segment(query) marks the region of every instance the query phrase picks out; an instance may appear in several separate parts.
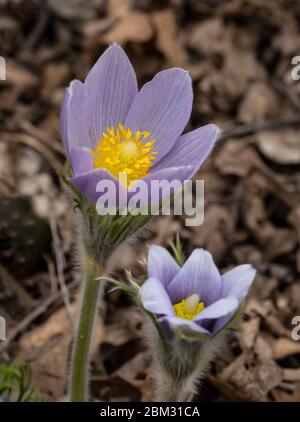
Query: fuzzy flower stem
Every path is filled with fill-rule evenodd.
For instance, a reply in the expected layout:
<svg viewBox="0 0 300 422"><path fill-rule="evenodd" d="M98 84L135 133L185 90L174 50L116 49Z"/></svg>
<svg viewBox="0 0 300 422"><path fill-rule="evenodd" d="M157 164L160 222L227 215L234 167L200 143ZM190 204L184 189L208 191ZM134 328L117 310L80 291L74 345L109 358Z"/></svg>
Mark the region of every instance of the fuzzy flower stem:
<svg viewBox="0 0 300 422"><path fill-rule="evenodd" d="M158 334L151 336L151 341L155 343L153 357L155 370L156 388L156 400L163 402L179 402L183 401L187 402L191 401L199 386L199 383L207 371L211 362L217 355L225 342L226 334L222 332L211 338L203 338L193 342L182 340L173 341L173 347L164 348L161 344L160 339Z"/></svg>
<svg viewBox="0 0 300 422"><path fill-rule="evenodd" d="M104 284L95 279L103 274L103 269L100 265L96 263L90 258L86 258L85 269L84 267L85 277L85 282L83 288L81 306L77 329L77 335L74 341L72 359L70 389L71 402L86 402L88 399L88 383L89 357L90 347L99 296Z"/></svg>
<svg viewBox="0 0 300 422"><path fill-rule="evenodd" d="M191 343L179 342L175 347L166 349L161 347L159 343L157 348L156 377L157 390L156 391L156 399L159 401L168 402L191 401L195 391L195 384L199 374L198 373L199 357L201 347L199 343Z"/></svg>
<svg viewBox="0 0 300 422"><path fill-rule="evenodd" d="M159 386L159 391L156 396L156 401L161 402L188 402L192 401L195 392L184 391L184 384L175 381L170 378L167 383L165 378L159 380L160 385Z"/></svg>

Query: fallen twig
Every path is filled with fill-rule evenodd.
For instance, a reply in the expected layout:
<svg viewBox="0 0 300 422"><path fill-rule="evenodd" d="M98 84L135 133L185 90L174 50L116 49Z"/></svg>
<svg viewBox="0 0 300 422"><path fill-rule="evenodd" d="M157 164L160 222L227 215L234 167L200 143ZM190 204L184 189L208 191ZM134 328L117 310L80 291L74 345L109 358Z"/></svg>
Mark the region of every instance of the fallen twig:
<svg viewBox="0 0 300 422"><path fill-rule="evenodd" d="M20 128L26 132L29 135L35 138L43 143L47 148L51 148L54 151L62 156L64 156L65 155L64 148L62 144L50 138L48 134L43 131L39 128L34 126L32 123L27 120L19 118L18 121Z"/></svg>
<svg viewBox="0 0 300 422"><path fill-rule="evenodd" d="M56 171L60 171L62 167L61 163L56 157L52 151L38 140L30 135L19 133L2 132L0 139L1 141L9 143L17 143L25 145L35 150L41 154L47 161Z"/></svg>
<svg viewBox="0 0 300 422"><path fill-rule="evenodd" d="M264 130L273 130L286 127L293 126L300 126L300 115L295 115L297 116L288 117L284 119L270 120L260 123L256 125L239 125L229 129L224 130L221 135L220 140L224 141L231 138L236 138L251 135Z"/></svg>

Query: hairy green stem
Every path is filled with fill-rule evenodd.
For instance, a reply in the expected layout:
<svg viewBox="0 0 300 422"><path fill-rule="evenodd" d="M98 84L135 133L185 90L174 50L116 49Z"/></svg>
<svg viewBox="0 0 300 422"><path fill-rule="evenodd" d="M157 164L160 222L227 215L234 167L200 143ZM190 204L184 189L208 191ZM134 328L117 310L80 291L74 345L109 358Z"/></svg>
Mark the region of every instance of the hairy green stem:
<svg viewBox="0 0 300 422"><path fill-rule="evenodd" d="M156 371L156 400L170 402L191 401L194 395L198 390L198 384L207 371L212 360L216 357L226 338L226 333L222 332L212 337L199 337L197 341L191 341L175 339L170 340L172 347L165 348L161 346L158 334L156 332L156 345L153 357Z"/></svg>
<svg viewBox="0 0 300 422"><path fill-rule="evenodd" d="M198 375L198 363L200 356L201 345L199 342L195 343L190 343L183 341L175 341L172 348L169 344L167 348L163 345L159 345L156 349L157 356L156 369L156 381L157 385L156 398L159 401L168 402L187 401L191 400L195 391L195 385Z"/></svg>
<svg viewBox="0 0 300 422"><path fill-rule="evenodd" d="M70 385L70 397L72 402L84 402L88 400L88 382L89 360L90 345L92 336L97 309L98 300L104 283L95 279L103 274L103 268L91 259L87 257L84 270L85 276L85 283L83 287L81 306L76 335L73 347L71 372Z"/></svg>

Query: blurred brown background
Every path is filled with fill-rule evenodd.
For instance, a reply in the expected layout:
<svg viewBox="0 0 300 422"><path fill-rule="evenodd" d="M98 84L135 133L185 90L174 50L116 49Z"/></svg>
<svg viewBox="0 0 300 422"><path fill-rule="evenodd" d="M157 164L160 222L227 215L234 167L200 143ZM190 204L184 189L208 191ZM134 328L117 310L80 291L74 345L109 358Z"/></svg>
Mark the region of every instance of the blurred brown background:
<svg viewBox="0 0 300 422"><path fill-rule="evenodd" d="M73 269L72 250L72 210L55 172L63 170L64 156L58 126L59 112L65 88L73 78L83 79L94 62L111 42L122 45L136 69L140 86L162 68L178 66L188 69L193 79L195 99L190 129L213 121L223 129L223 138L197 176L205 181L205 221L203 226L186 228L181 218L160 217L155 220L142 248L127 246L115 268L115 274L123 278L122 268L131 268L136 276L145 274L145 269L138 261L146 255L146 242L155 242L166 246L179 229L186 256L196 247L204 247L211 251L222 271L240 263L251 262L259 271L239 331L234 335L225 351L214 364L197 400L300 401L300 343L291 339L292 317L300 314L300 201L300 81L293 81L291 58L300 54L300 3L296 0L279 0L268 2L261 0L139 0L50 0L46 1L2 0L0 4L0 53L7 61L7 81L0 81L0 313L6 318L8 339L0 344L0 358L2 363L23 362L30 365L34 386L45 400L64 400L72 324L77 307L78 275ZM93 346L92 393L94 400L152 400L150 363L142 338L142 318L128 300L118 292L107 294L105 307L100 311Z"/></svg>

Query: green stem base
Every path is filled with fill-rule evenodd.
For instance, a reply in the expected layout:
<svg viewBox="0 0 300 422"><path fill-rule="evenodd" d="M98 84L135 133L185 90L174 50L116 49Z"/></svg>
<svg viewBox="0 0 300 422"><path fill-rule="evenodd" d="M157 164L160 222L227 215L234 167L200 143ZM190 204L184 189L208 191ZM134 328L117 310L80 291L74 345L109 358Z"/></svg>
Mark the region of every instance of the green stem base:
<svg viewBox="0 0 300 422"><path fill-rule="evenodd" d="M77 335L74 340L71 371L70 390L70 396L71 402L86 402L88 399L88 382L89 360L90 345L93 331L99 296L102 289L103 283L96 280L96 278L103 274L103 268L90 259L86 259L85 272L86 276L85 281L77 330Z"/></svg>

